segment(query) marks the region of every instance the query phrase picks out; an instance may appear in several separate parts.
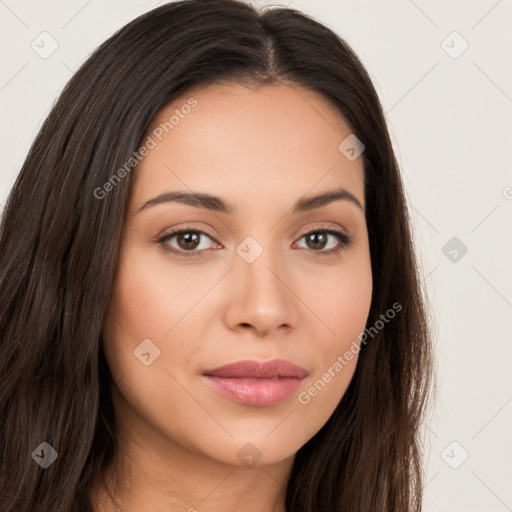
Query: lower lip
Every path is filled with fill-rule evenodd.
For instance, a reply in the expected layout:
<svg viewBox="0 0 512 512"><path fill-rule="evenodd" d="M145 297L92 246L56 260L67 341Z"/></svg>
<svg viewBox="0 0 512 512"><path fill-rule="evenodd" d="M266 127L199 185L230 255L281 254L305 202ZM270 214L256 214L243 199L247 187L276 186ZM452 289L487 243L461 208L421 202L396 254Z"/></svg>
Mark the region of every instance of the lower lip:
<svg viewBox="0 0 512 512"><path fill-rule="evenodd" d="M244 404L254 406L269 406L274 405L282 401L294 393L300 386L304 378L296 378L290 377L275 379L224 378L212 376L205 376L207 380L214 388L218 392L222 395L234 401Z"/></svg>

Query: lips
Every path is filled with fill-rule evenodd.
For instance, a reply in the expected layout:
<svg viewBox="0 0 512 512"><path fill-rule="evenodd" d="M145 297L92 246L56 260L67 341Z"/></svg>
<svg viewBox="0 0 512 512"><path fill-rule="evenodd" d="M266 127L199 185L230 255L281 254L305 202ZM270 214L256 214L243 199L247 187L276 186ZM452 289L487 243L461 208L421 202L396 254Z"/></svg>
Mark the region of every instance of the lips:
<svg viewBox="0 0 512 512"><path fill-rule="evenodd" d="M281 359L276 359L265 362L260 362L252 360L238 361L217 368L206 370L203 374L207 382L220 394L230 399L243 404L255 406L267 406L274 405L284 400L296 391L308 373L305 369Z"/></svg>
<svg viewBox="0 0 512 512"><path fill-rule="evenodd" d="M266 362L260 362L251 360L239 361L204 372L205 375L226 378L244 378L261 379L284 378L288 377L301 378L307 375L306 370L287 361L280 359L277 359Z"/></svg>

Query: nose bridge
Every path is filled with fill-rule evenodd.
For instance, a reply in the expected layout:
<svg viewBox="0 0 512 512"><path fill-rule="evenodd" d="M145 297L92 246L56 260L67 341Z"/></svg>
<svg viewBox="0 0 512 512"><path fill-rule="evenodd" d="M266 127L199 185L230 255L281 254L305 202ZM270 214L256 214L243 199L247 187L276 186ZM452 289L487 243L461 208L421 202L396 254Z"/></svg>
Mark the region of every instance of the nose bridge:
<svg viewBox="0 0 512 512"><path fill-rule="evenodd" d="M271 236L266 236L263 241L260 235L261 244L254 237L249 236L240 243L236 251L238 256L235 268L236 272L240 279L244 282L246 287L243 295L265 301L276 300L281 298L286 293L282 281L277 278L283 267L281 263L281 257L275 247L271 247Z"/></svg>
<svg viewBox="0 0 512 512"><path fill-rule="evenodd" d="M292 326L296 320L292 295L286 284L288 278L285 263L277 248L270 246L271 236L259 236L260 242L254 236L247 236L237 247L232 277L235 283L235 291L230 300L229 313L228 317L232 327L249 324L262 334L265 332L283 325Z"/></svg>

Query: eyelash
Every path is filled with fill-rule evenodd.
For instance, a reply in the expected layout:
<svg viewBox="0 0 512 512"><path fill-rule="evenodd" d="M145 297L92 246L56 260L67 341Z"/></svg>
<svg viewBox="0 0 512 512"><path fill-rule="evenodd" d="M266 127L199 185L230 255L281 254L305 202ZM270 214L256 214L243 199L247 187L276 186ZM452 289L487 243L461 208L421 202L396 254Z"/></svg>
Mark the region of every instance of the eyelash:
<svg viewBox="0 0 512 512"><path fill-rule="evenodd" d="M156 241L161 245L164 251L171 253L180 257L200 257L204 251L190 251L178 250L169 246L167 243L171 238L183 233L191 233L191 232L203 235L209 238L216 243L218 243L209 235L205 232L196 228L190 228L184 227L164 235ZM341 251L350 246L353 242L352 237L340 230L332 228L313 228L313 229L303 234L299 239L300 240L313 233L324 233L332 235L336 237L340 243L337 248L326 251L320 251L310 250L314 253L323 256L333 256L338 255Z"/></svg>

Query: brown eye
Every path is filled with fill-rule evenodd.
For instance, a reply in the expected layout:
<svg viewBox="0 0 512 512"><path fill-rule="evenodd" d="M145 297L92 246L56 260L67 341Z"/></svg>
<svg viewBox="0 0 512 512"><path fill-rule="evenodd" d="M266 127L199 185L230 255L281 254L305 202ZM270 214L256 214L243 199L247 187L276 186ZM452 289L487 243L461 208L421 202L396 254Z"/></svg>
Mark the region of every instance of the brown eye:
<svg viewBox="0 0 512 512"><path fill-rule="evenodd" d="M316 250L320 250L324 249L327 243L328 237L324 232L316 232L305 235L306 243L310 248Z"/></svg>
<svg viewBox="0 0 512 512"><path fill-rule="evenodd" d="M201 236L194 232L183 232L176 235L177 243L181 249L189 250L197 248L200 243L200 238Z"/></svg>
<svg viewBox="0 0 512 512"><path fill-rule="evenodd" d="M350 246L352 239L350 236L343 232L332 229L316 229L318 230L308 232L302 236L306 243L306 248L323 255L335 254L340 252L344 248ZM338 241L338 246L335 245L328 248L330 250L325 250L329 242L329 237L332 237Z"/></svg>
<svg viewBox="0 0 512 512"><path fill-rule="evenodd" d="M203 250L213 248L211 247L213 240L208 234L200 230L182 228L164 236L157 242L167 251L181 255L188 256L193 256L200 255Z"/></svg>

